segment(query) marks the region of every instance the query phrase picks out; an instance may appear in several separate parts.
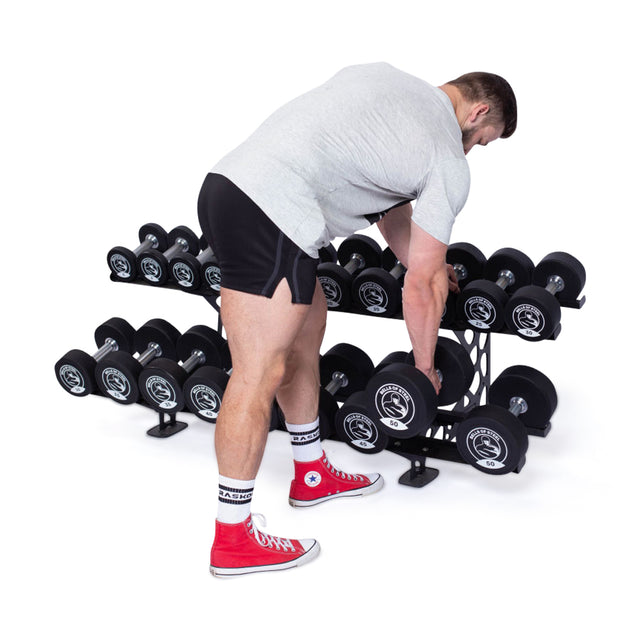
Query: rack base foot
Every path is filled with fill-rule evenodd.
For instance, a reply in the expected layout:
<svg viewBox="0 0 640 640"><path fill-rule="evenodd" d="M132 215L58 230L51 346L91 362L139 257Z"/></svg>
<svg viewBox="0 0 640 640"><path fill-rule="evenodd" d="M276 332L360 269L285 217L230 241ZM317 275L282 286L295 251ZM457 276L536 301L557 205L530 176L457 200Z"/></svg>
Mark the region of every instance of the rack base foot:
<svg viewBox="0 0 640 640"><path fill-rule="evenodd" d="M167 438L185 429L189 425L185 422L176 421L176 414L170 414L168 422L165 418L166 414L160 412L159 416L160 420L159 424L146 431L148 436L160 438Z"/></svg>

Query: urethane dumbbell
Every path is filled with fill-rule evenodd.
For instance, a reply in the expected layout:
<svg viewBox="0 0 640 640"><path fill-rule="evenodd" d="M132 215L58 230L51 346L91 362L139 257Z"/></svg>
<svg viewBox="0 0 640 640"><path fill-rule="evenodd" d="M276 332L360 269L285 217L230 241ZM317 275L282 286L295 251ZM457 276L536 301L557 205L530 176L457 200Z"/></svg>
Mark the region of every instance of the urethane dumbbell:
<svg viewBox="0 0 640 640"><path fill-rule="evenodd" d="M519 469L523 466L528 445L527 427L541 427L548 423L557 406L557 396L555 388L550 379L536 369L521 364L505 369L490 387L488 399L489 404L472 409L464 420L456 428L456 446L464 460L479 470L489 474L500 475Z"/></svg>
<svg viewBox="0 0 640 640"><path fill-rule="evenodd" d="M446 262L452 266L460 289L461 290L470 282L482 278L486 262L486 257L476 246L469 243L462 242L449 245L446 255ZM456 311L458 294L449 291L441 319L440 328L450 328L455 324L457 316Z"/></svg>
<svg viewBox="0 0 640 640"><path fill-rule="evenodd" d="M183 386L189 374L205 364L227 369L231 367L229 350L226 340L216 331L206 325L197 325L192 327L177 340L176 347L177 358L181 363L165 358L159 358L142 370L138 382L140 391L144 399L158 412L174 413L183 410L185 403Z"/></svg>
<svg viewBox="0 0 640 640"><path fill-rule="evenodd" d="M96 392L95 373L96 365L109 353L120 350L128 352L132 350L135 330L125 319L114 317L101 324L95 331L94 336L98 350L92 355L80 350L74 349L66 353L55 365L56 376L63 389L74 396L84 396Z"/></svg>
<svg viewBox="0 0 640 640"><path fill-rule="evenodd" d="M160 225L153 223L149 223L142 226L139 230L139 237L140 245L132 250L119 246L114 247L108 252L107 261L112 274L119 279L125 281L131 281L135 279L138 273L137 264L137 259L140 254L150 249L154 249L161 252L166 250L168 241L167 233Z"/></svg>
<svg viewBox="0 0 640 640"><path fill-rule="evenodd" d="M366 399L366 392L362 390L351 394L340 407L335 417L335 428L337 437L354 449L363 453L370 454L377 453L385 449L389 441L389 436L379 428L369 414ZM405 351L396 351L389 354L375 367L373 375L387 366L396 362L405 362L409 354Z"/></svg>
<svg viewBox="0 0 640 640"><path fill-rule="evenodd" d="M366 388L368 414L383 431L393 437L405 439L412 437L427 429L436 417L437 407L450 404L462 398L471 385L475 371L470 356L461 344L448 338L439 337L434 356L434 364L442 383L440 394L436 394L435 390L429 378L412 364L413 354L408 355L408 363L396 362L383 368L371 378Z"/></svg>
<svg viewBox="0 0 640 640"><path fill-rule="evenodd" d="M219 267L212 248L208 244L204 236L200 238L199 245L202 250L197 256L192 255L189 253L183 253L170 259L169 265L170 277L179 285L185 289L193 291L199 289L204 282L209 286L211 286L212 277L207 275L207 269L217 269L218 276L217 281L217 289L219 292Z"/></svg>
<svg viewBox="0 0 640 640"><path fill-rule="evenodd" d="M522 252L516 249L504 248L493 253L487 261L484 270L484 278L473 281L466 285L458 297L457 310L459 318L464 319L471 328L478 332L498 331L503 327L505 319L505 306L509 299L509 295L521 287L530 284L534 267L533 262Z"/></svg>
<svg viewBox="0 0 640 640"><path fill-rule="evenodd" d="M553 335L560 323L561 315L561 302L565 300L571 303L577 299L585 284L586 274L584 266L573 256L564 252L553 252L544 257L536 267L533 273L533 284L522 287L515 292L505 307L505 322L509 329L524 339L530 341L543 340Z"/></svg>
<svg viewBox="0 0 640 640"><path fill-rule="evenodd" d="M164 251L153 249L143 251L137 258L138 271L148 283L157 286L162 286L168 281L170 272L169 267L169 262L174 256L187 253L195 255L199 252L199 240L195 233L185 226L178 226L168 233L168 248Z"/></svg>
<svg viewBox="0 0 640 640"><path fill-rule="evenodd" d="M335 419L338 409L338 400L345 400L354 392L363 390L374 370L374 365L370 358L364 351L353 345L345 343L340 343L335 345L320 358L320 378L321 384L319 400L320 439L326 439L335 433Z"/></svg>
<svg viewBox="0 0 640 640"><path fill-rule="evenodd" d="M402 306L402 292L403 278L407 269L396 257L388 246L382 253L382 267L370 267L362 271L353 279L352 288L352 296L354 307L362 313L384 317L391 317L397 314Z"/></svg>
<svg viewBox="0 0 640 640"><path fill-rule="evenodd" d="M121 404L134 404L140 399L138 380L143 368L156 358L162 357L177 360L176 343L181 333L165 319L151 319L137 330L133 338L133 353L138 353L137 357L125 351L119 351L113 352L104 357L97 365L95 371L95 380L102 393L106 396Z"/></svg>
<svg viewBox="0 0 640 640"><path fill-rule="evenodd" d="M351 286L354 274L367 267L380 266L382 254L382 250L375 240L363 234L352 234L342 241L337 250L338 264L331 262L318 264L317 274L327 301L328 308L334 310L348 310L351 305Z"/></svg>

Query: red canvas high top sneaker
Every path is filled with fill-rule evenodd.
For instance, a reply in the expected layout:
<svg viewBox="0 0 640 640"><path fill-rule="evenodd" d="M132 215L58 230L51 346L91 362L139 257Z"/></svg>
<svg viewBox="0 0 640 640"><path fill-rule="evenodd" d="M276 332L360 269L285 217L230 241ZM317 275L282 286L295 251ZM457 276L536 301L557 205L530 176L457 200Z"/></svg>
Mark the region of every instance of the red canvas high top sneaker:
<svg viewBox="0 0 640 640"><path fill-rule="evenodd" d="M337 497L361 496L377 492L383 487L384 482L380 474L348 474L333 467L323 452L323 456L316 461L308 462L302 462L294 461L295 476L291 483L289 502L293 507L300 507L311 506Z"/></svg>
<svg viewBox="0 0 640 640"><path fill-rule="evenodd" d="M299 540L283 538L267 534L257 529L251 515L240 524L227 524L216 520L216 531L211 553L210 570L213 575L219 577L226 577L258 572L281 570L296 567L313 560L320 553L320 547L316 540L310 539ZM259 513L253 515L260 518Z"/></svg>

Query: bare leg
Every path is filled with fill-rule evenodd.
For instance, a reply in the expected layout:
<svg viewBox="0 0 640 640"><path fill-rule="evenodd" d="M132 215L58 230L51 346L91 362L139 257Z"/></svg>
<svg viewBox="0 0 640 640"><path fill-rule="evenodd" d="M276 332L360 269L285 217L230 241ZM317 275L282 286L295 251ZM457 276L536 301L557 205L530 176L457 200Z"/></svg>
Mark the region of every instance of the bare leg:
<svg viewBox="0 0 640 640"><path fill-rule="evenodd" d="M285 373L287 355L311 310L311 306L291 303L291 294L287 281L283 278L270 298L222 288L220 308L233 363L233 371L224 394L215 429L215 447L220 475L241 480L250 480L256 477L262 458L267 437L273 400Z"/></svg>
<svg viewBox="0 0 640 640"><path fill-rule="evenodd" d="M290 348L286 361L284 375L276 395L278 403L284 414L287 421L292 424L303 424L312 422L318 415L319 389L320 384L319 367L319 353L323 338L326 324L327 310L326 299L319 281L316 279L316 286L310 311L302 327Z"/></svg>

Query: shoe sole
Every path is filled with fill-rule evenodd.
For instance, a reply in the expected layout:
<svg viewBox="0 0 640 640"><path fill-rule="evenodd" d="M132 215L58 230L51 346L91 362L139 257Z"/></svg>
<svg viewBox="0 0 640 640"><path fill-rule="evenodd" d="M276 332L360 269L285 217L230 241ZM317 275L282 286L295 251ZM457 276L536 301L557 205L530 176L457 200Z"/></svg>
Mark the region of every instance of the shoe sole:
<svg viewBox="0 0 640 640"><path fill-rule="evenodd" d="M384 482L382 475L372 483L364 487L328 495L310 501L299 500L289 497L289 504L293 507L310 507L332 499L344 497L356 497L368 495L375 493L383 488Z"/></svg>
<svg viewBox="0 0 640 640"><path fill-rule="evenodd" d="M301 566L315 559L320 554L320 544L316 541L311 548L302 555L292 561L271 565L258 565L246 567L231 568L210 566L210 572L213 576L222 578L227 577L232 577L254 573L284 570Z"/></svg>

